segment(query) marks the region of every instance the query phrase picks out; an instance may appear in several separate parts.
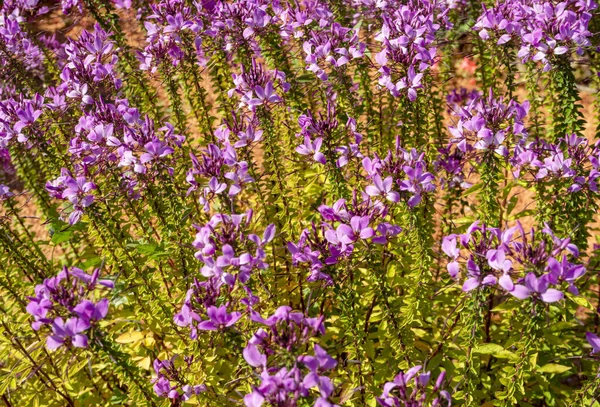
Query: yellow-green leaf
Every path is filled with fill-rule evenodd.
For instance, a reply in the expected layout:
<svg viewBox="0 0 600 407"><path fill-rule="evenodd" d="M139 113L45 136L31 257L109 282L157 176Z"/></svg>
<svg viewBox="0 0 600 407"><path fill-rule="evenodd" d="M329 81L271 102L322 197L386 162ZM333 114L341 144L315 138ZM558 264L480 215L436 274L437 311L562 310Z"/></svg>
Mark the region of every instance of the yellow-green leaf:
<svg viewBox="0 0 600 407"><path fill-rule="evenodd" d="M542 373L562 373L567 371L571 369L570 367L557 364L550 363L545 365L538 369L537 368L537 372Z"/></svg>
<svg viewBox="0 0 600 407"><path fill-rule="evenodd" d="M589 301L585 297L581 296L576 296L568 294L567 293L568 298L572 301L576 303L578 305L587 309L593 309L593 308Z"/></svg>
<svg viewBox="0 0 600 407"><path fill-rule="evenodd" d="M144 338L144 334L141 332L129 332L121 335L114 341L121 344L124 344L133 343L140 340Z"/></svg>
<svg viewBox="0 0 600 407"><path fill-rule="evenodd" d="M505 349L501 346L497 344L493 344L485 344L478 347L473 350L473 353L491 355L501 359L518 359L517 355Z"/></svg>

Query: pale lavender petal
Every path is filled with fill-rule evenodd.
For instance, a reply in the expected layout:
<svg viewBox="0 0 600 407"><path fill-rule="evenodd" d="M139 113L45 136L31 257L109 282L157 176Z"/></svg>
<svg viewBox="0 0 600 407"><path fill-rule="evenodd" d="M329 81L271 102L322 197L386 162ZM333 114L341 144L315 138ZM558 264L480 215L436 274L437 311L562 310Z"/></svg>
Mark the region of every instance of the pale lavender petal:
<svg viewBox="0 0 600 407"><path fill-rule="evenodd" d="M549 289L545 291L547 292L542 293L541 296L542 300L547 303L551 303L559 301L563 299L564 295L561 291L554 289Z"/></svg>

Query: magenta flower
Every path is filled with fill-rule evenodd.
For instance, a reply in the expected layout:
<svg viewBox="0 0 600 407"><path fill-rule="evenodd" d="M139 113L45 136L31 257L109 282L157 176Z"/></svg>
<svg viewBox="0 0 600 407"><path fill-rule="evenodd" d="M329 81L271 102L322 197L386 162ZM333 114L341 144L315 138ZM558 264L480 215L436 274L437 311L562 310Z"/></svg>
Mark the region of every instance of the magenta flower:
<svg viewBox="0 0 600 407"><path fill-rule="evenodd" d="M505 251L502 249L493 249L486 252L486 257L488 261L489 266L496 270L502 271L505 273L509 272L512 266L512 261L505 258Z"/></svg>
<svg viewBox="0 0 600 407"><path fill-rule="evenodd" d="M550 276L546 274L540 277L536 277L534 273L530 272L524 277L524 285L520 284L514 284L508 275L504 274L499 280L500 285L512 295L520 299L524 299L533 296L538 297L543 301L547 303L551 303L559 301L563 299L564 295L560 290L549 288L550 282Z"/></svg>
<svg viewBox="0 0 600 407"><path fill-rule="evenodd" d="M399 202L401 196L396 192L392 190L393 180L391 176L387 177L383 181L378 173L373 176L373 181L375 185L370 185L365 188L365 192L370 196L376 197L377 196L385 196L389 201L394 202Z"/></svg>
<svg viewBox="0 0 600 407"><path fill-rule="evenodd" d="M411 65L408 70L407 75L405 78L400 79L396 85L396 89L399 91L406 89L408 98L412 102L416 101L417 96L417 89L422 88L421 82L423 77L423 73L415 73L414 66Z"/></svg>
<svg viewBox="0 0 600 407"><path fill-rule="evenodd" d="M48 326L53 332L47 339L47 345L49 349L56 349L66 343L70 343L76 347L87 347L87 337L83 332L91 328L95 321L105 318L108 312L109 302L105 297L94 303L89 299L98 284L108 288L113 288L113 282L109 280L98 280L100 269L96 269L91 276L76 267L70 269L65 267L55 276L45 279L43 283L35 286L35 297L29 297L30 301L26 308L27 312L35 318L31 328L39 332L43 326Z"/></svg>
<svg viewBox="0 0 600 407"><path fill-rule="evenodd" d="M330 356L322 347L315 343L314 348L314 356L306 355L301 356L297 359L313 372L328 370L334 369L337 365L337 361Z"/></svg>
<svg viewBox="0 0 600 407"><path fill-rule="evenodd" d="M207 307L207 314L210 320L201 321L198 325L198 329L203 330L221 330L231 326L235 324L242 316L240 312L234 312L229 314L225 305L219 307L211 306Z"/></svg>
<svg viewBox="0 0 600 407"><path fill-rule="evenodd" d="M272 81L268 81L264 88L260 85L256 85L254 89L254 94L257 96L247 101L248 105L252 107L268 103L278 103L283 100L274 92L273 83Z"/></svg>
<svg viewBox="0 0 600 407"><path fill-rule="evenodd" d="M326 164L326 158L320 151L323 140L321 137L317 138L312 142L308 135L305 135L304 139L304 143L297 147L295 151L302 155L312 155L313 160L321 164Z"/></svg>
<svg viewBox="0 0 600 407"><path fill-rule="evenodd" d="M473 290L481 285L486 286L494 285L498 282L496 276L492 275L487 275L482 278L479 266L470 258L467 262L467 271L468 277L465 281L462 288L463 291L466 292Z"/></svg>
<svg viewBox="0 0 600 407"><path fill-rule="evenodd" d="M99 301L95 304L88 300L84 300L74 308L74 312L82 319L89 321L94 320L98 320L102 319L107 316L108 311L109 303L108 299L104 298Z"/></svg>
<svg viewBox="0 0 600 407"><path fill-rule="evenodd" d="M35 318L35 322L32 323L32 328L37 331L42 325L46 323L50 323L52 320L47 319L48 312L52 309L53 305L52 301L46 298L37 298L33 297L26 307L27 312Z"/></svg>
<svg viewBox="0 0 600 407"><path fill-rule="evenodd" d="M448 263L447 268L448 272L452 278L456 278L459 272L459 263L455 260L457 260L460 254L460 249L458 249L457 244L456 235L445 236L442 242L442 249L446 255L453 259L453 261Z"/></svg>
<svg viewBox="0 0 600 407"><path fill-rule="evenodd" d="M350 244L359 239L367 239L372 237L376 234L373 228L369 226L370 222L370 216L353 216L350 221L350 225L345 224L343 223L339 225L336 231L338 237L341 242L345 244Z"/></svg>
<svg viewBox="0 0 600 407"><path fill-rule="evenodd" d="M592 351L591 354L599 353L600 351L600 339L596 334L589 332L586 333L586 338L588 342L592 347Z"/></svg>
<svg viewBox="0 0 600 407"><path fill-rule="evenodd" d="M81 348L86 348L88 345L88 339L86 335L81 333L90 327L89 321L85 319L73 317L68 319L66 323L58 316L51 325L53 334L47 337L46 346L51 350L55 350L59 348L70 341L73 346Z"/></svg>
<svg viewBox="0 0 600 407"><path fill-rule="evenodd" d="M407 406L424 407L426 406L437 407L441 406L441 399L446 400L446 406L451 406L451 394L443 389L446 372L441 372L433 386L428 386L431 379L431 372L419 373L423 367L419 365L411 368L405 373L401 372L391 381L384 384L382 396L376 398L378 404L384 407L396 407ZM430 391L435 398L426 403Z"/></svg>
<svg viewBox="0 0 600 407"><path fill-rule="evenodd" d="M152 383L154 383L153 390L158 397L163 397L171 399L173 403L180 404L179 400L185 401L190 399L193 395L197 395L207 390L206 385L193 385L187 384L185 374L190 368L193 362L193 357L183 356L184 366L176 366L174 362L177 355L170 359L162 360L158 359L154 359L153 366L156 376L152 379Z"/></svg>
<svg viewBox="0 0 600 407"><path fill-rule="evenodd" d="M171 154L174 152L173 148L166 145L158 139L154 139L153 141L146 143L144 147L146 151L140 157L140 163L144 164Z"/></svg>
<svg viewBox="0 0 600 407"><path fill-rule="evenodd" d="M246 361L250 366L255 367L266 367L267 359L265 355L259 352L258 348L252 344L248 344L243 351L243 356Z"/></svg>
<svg viewBox="0 0 600 407"><path fill-rule="evenodd" d="M526 275L525 280L525 285L533 295L539 296L544 302L550 303L559 301L563 299L564 295L561 291L549 287L550 283L550 276L546 274L540 277L536 277L534 273L531 272Z"/></svg>

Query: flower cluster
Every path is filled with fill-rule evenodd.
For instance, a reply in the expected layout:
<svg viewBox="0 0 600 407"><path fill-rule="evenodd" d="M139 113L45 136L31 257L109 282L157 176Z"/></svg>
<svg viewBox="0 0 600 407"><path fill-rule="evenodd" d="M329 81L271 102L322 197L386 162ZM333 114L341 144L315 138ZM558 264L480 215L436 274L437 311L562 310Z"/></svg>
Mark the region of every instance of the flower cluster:
<svg viewBox="0 0 600 407"><path fill-rule="evenodd" d="M469 90L463 87L453 89L446 97L446 101L448 105L448 113L460 111L460 109L470 105L476 100L482 98L482 93L475 89Z"/></svg>
<svg viewBox="0 0 600 407"><path fill-rule="evenodd" d="M276 93L275 85L278 84L282 92L288 92L290 85L285 80L285 73L278 70L265 70L261 64L252 59L252 64L248 69L243 65L240 74L233 74L233 82L235 87L229 90L228 94L230 98L236 93L240 98L240 107L246 106L252 110L255 110L257 106L273 104L282 102L281 96Z"/></svg>
<svg viewBox="0 0 600 407"><path fill-rule="evenodd" d="M260 384L254 387L252 392L244 397L245 407L260 407L266 402L272 405L296 405L298 400L312 397L310 390L314 388L318 389L319 395L314 402L315 407L334 406L328 400L334 389L332 381L325 373L335 368L338 363L323 348L315 343L313 355L302 353L312 337L326 333L322 316L317 318L308 318L299 312L293 312L290 307L282 306L277 309L273 315L265 319L255 312L251 313L251 319L265 326L257 331L249 341L243 352L244 358L249 365L260 370Z"/></svg>
<svg viewBox="0 0 600 407"><path fill-rule="evenodd" d="M200 199L203 209L208 212L212 201L217 197L222 196L231 199L240 193L245 185L255 181L249 174L248 163L239 159L237 149L244 149L248 150L261 140L263 131L256 129L254 123L246 123L239 120L234 123L221 126L214 132L218 144L210 144L201 151L199 159L191 152L192 167L188 170L186 180L191 185L188 190L188 194L201 189L202 193Z"/></svg>
<svg viewBox="0 0 600 407"><path fill-rule="evenodd" d="M434 163L434 167L436 170L440 184L441 189L449 190L450 189L467 189L472 186L472 183L468 182L465 173L465 166L467 154L450 144L449 146L438 148L438 156Z"/></svg>
<svg viewBox="0 0 600 407"><path fill-rule="evenodd" d="M586 272L585 266L572 262L571 257L576 258L580 255L577 247L571 243L569 238L560 239L546 226L542 231L542 236L533 229L527 234L520 223L506 230L488 227L480 222L474 222L464 234L447 236L443 240L442 249L446 255L452 259L447 268L452 278L458 278L461 268L466 268L466 278L461 289L466 292L482 287L500 285L506 292L519 299L531 297L549 303L561 300L564 295L560 289L562 284L566 282L568 291L576 295L579 291L575 285L576 280Z"/></svg>
<svg viewBox="0 0 600 407"><path fill-rule="evenodd" d="M0 101L0 147L5 148L16 142L21 144L28 148L38 145L42 143L44 134L40 118L44 112L44 104L45 100L43 96L37 94L31 99L21 97L16 100L12 98L4 101Z"/></svg>
<svg viewBox="0 0 600 407"><path fill-rule="evenodd" d="M216 306L217 300L221 293L222 282L219 279L211 278L203 282L196 280L187 294L183 305L181 311L174 316L174 321L179 326L190 328L190 336L193 340L198 338L198 330L205 331L219 331L233 326L243 315L239 312L228 313L227 309L230 304ZM205 313L207 320L201 319ZM231 287L227 287L231 291Z"/></svg>
<svg viewBox="0 0 600 407"><path fill-rule="evenodd" d="M309 37L303 44L303 50L306 55L305 60L307 64L307 70L311 71L321 80L326 81L328 76L325 70L327 66L325 63L335 68L341 67L348 63L351 59L361 58L364 54L366 48L365 44L359 41L357 31L342 26L338 23L333 22L326 30L310 30Z"/></svg>
<svg viewBox="0 0 600 407"><path fill-rule="evenodd" d="M198 337L198 331L216 331L228 328L235 324L243 315L239 312L229 312L228 309L236 305L231 300L231 293L241 284L248 297L240 299L240 303L251 308L259 300L246 285L254 270L265 270L269 265L265 262L266 254L263 247L275 237L275 226L271 225L267 227L262 238L246 231L252 219L252 211L239 215L216 214L204 227L197 226L198 231L192 246L197 249L196 257L204 264L200 273L208 279L201 282L196 279L187 293L181 310L173 317L176 324L190 329L190 337L194 339ZM223 291L228 300L225 304L221 300Z"/></svg>
<svg viewBox="0 0 600 407"><path fill-rule="evenodd" d="M186 57L186 52L193 52L198 63L204 65L206 60L202 46L202 36L204 25L202 19L202 9L201 2L194 3L194 8L186 6L184 1L161 1L150 5L151 13L144 22L146 30L146 41L148 45L137 55L140 62L140 69L156 73L161 64L166 61L177 67Z"/></svg>
<svg viewBox="0 0 600 407"><path fill-rule="evenodd" d="M173 162L176 151L180 149L185 138L175 132L174 127L168 122L156 130L156 123L150 117L131 105L127 99L120 98L117 92L121 86L121 80L114 74L114 68L117 62L114 46L109 35L96 25L94 33L83 32L78 41L72 41L66 46L68 61L61 74L62 84L56 89L51 102L45 105L51 110L62 110L64 101L58 96L66 94L67 98L80 102L83 111L75 128L75 136L69 140L69 152L75 165L83 167L94 177L100 174L111 173L121 179L121 187L130 198L139 198L140 191L156 178L173 174ZM105 95L110 88L112 99Z"/></svg>
<svg viewBox="0 0 600 407"><path fill-rule="evenodd" d="M90 276L82 270L75 267L69 268L65 267L56 276L46 279L40 284L35 287L35 296L29 297L30 301L26 308L28 313L33 316L35 320L32 324L33 329L37 331L46 326L50 328L52 332L46 339L46 345L48 349L55 350L64 345L82 348L88 347L88 337L85 332L95 325L98 321L106 317L110 301L104 297L94 303L92 294L99 288L104 287L112 289L115 284L110 280L99 280L100 269L96 269Z"/></svg>
<svg viewBox="0 0 600 407"><path fill-rule="evenodd" d="M84 214L84 210L93 204L95 199L93 192L96 188L96 185L88 180L85 175L85 167L75 176L66 168L61 169L61 176L52 181L49 181L46 185L46 189L52 197L62 200L68 200L72 206L68 218L68 222L72 225L78 222Z"/></svg>
<svg viewBox="0 0 600 407"><path fill-rule="evenodd" d="M593 11L597 8L597 4L593 1L566 0L558 3L554 2L533 0L512 0L507 2L500 2L495 6L489 9L485 8L474 27L479 32L479 36L485 40L494 40L499 45L508 43L512 41L519 47L518 56L525 62L531 60L541 62L544 66L544 70L549 70L557 56L566 55L575 51L579 54L583 54L584 47L591 46L589 26Z"/></svg>
<svg viewBox="0 0 600 407"><path fill-rule="evenodd" d="M582 97L583 86L598 87L598 54L594 54L597 0L508 0L504 1L428 0L0 0L0 293L5 297L3 330L11 340L0 341L3 399L7 405L75 405L85 398L85 404L172 405L203 404L296 407L355 404L388 407L443 407L452 399L469 404L543 405L559 387L562 405L585 404L600 384L595 367L600 349L593 313L594 270L600 258L599 244L590 249L599 200L600 143L584 137L600 111L585 108L594 97ZM569 61L584 53L591 63L576 71ZM533 377L546 372L544 386L531 386ZM118 277L102 280L96 266ZM451 390L444 369L454 374ZM91 359L94 372L84 366Z"/></svg>
<svg viewBox="0 0 600 407"><path fill-rule="evenodd" d="M423 196L435 190L435 178L432 173L428 172L424 154L414 149L407 151L401 147L400 140L397 137L395 151L389 151L383 159L376 155L372 158L367 157L363 159L362 163L368 179L374 183L366 187L365 192L372 197L381 197L393 203L404 201L411 208L420 204Z"/></svg>
<svg viewBox="0 0 600 407"><path fill-rule="evenodd" d="M536 182L558 181L562 180L568 184L567 192L572 193L587 190L597 193L598 189L597 180L600 175L600 142L590 146L587 140L572 134L561 139L556 143L552 143L539 139L522 146L516 146L511 160L513 167L513 175L517 178L525 178L528 174Z"/></svg>
<svg viewBox="0 0 600 407"><path fill-rule="evenodd" d="M255 53L259 53L259 45L256 40L257 35L263 33L270 27L275 24L277 20L268 12L271 7L274 14L280 13L282 9L282 5L278 2L250 1L244 1L228 2L221 1L217 2L203 2L210 17L209 20L210 27L205 31L207 36L216 40L220 44L224 43L221 49L228 51L233 50L238 47L243 47L247 49L252 49Z"/></svg>
<svg viewBox="0 0 600 407"><path fill-rule="evenodd" d="M77 40L72 40L63 47L66 55L66 63L61 73L61 79L67 87L66 92L67 97L75 99L86 105L94 104L94 92L101 92L104 86L113 87L117 90L121 88L122 82L117 76L115 69L118 61L114 43L110 38L110 34L103 30L97 23L93 32L83 31Z"/></svg>
<svg viewBox="0 0 600 407"><path fill-rule="evenodd" d="M495 98L491 90L490 90L487 98L474 98L464 107L458 109L455 114L458 118L456 125L448 127L452 136L451 143L456 144L457 148L466 154L476 150L484 151L493 150L502 156L507 156L509 152L508 147L522 142L527 136L524 120L529 110L529 101L520 104L512 100L506 105L501 98Z"/></svg>
<svg viewBox="0 0 600 407"><path fill-rule="evenodd" d="M317 0L303 0L286 4L287 7L282 7L278 15L280 21L281 37L286 39L291 38L303 38L312 27L317 26L322 29L331 25L334 20L334 16L328 4Z"/></svg>
<svg viewBox="0 0 600 407"><path fill-rule="evenodd" d="M185 372L189 370L193 362L193 357L184 357L184 366L176 366L176 357L164 360L158 359L154 359L153 366L156 377L152 378L154 392L159 397L164 397L176 401L188 401L193 395L197 395L207 390L205 385L190 385L185 382Z"/></svg>
<svg viewBox="0 0 600 407"><path fill-rule="evenodd" d="M13 83L14 77L9 74L14 64L18 64L18 69L24 69L37 77L41 76L43 72L43 65L45 58L41 49L23 28L22 25L26 20L26 15L34 8L29 4L30 2L8 0L4 1L0 9L0 78L7 83Z"/></svg>
<svg viewBox="0 0 600 407"><path fill-rule="evenodd" d="M335 166L339 168L343 167L353 158L359 159L363 157L359 149L363 137L360 133L356 131L356 122L353 118L349 118L345 126L341 126L336 116L336 106L334 102L328 100L326 114L321 113L314 115L310 110L305 114L299 116L298 121L302 131L295 136L303 139L303 143L296 148L296 152L304 156L310 156L314 162L321 164L325 164L329 161L335 160Z"/></svg>
<svg viewBox="0 0 600 407"><path fill-rule="evenodd" d="M431 390L428 390L428 385L431 379L431 372L425 372L419 374L423 367L419 365L411 368L405 373L401 372L396 376L392 382L387 382L384 387L382 396L377 398L377 402L384 407L399 407L403 406L426 407L437 407L442 405L442 399L447 407L451 405L451 396L449 392L443 389L444 381L446 375L445 370L441 372Z"/></svg>
<svg viewBox="0 0 600 407"><path fill-rule="evenodd" d="M119 100L114 104L101 102L96 104L97 109L81 116L75 130L77 135L71 139L69 150L73 157L89 166L94 166L97 172L102 172L119 169L124 178L143 182L162 172L173 174L170 159L175 150L180 148L185 138L175 133L173 126L168 123L156 130L154 121L147 116L143 117L138 109L130 107L127 100Z"/></svg>
<svg viewBox="0 0 600 407"><path fill-rule="evenodd" d="M268 265L265 261L264 245L271 241L275 235L275 226L272 224L267 227L262 238L252 233L246 233L246 229L252 223L252 210L242 214L235 214L231 215L221 214L214 215L208 223L203 226L196 226L198 231L192 246L198 250L194 256L204 264L201 270L201 274L206 277L220 277L224 283L233 286L238 279L241 283L247 282L253 269L266 269Z"/></svg>
<svg viewBox="0 0 600 407"><path fill-rule="evenodd" d="M361 201L356 194L350 204L344 199L337 200L333 206L322 205L318 208L323 220L320 225L312 224L311 228L304 229L297 244L289 242L288 249L292 256L293 265L307 263L310 271L307 281L323 281L327 284L333 284L332 277L323 270L330 267L353 255L356 245L386 244L390 238L398 235L402 229L383 220L387 214L387 208L380 202L373 203L368 196L363 196Z"/></svg>
<svg viewBox="0 0 600 407"><path fill-rule="evenodd" d="M383 25L375 37L375 40L382 43L380 52L376 54L375 59L380 72L379 84L385 88L394 96L406 95L410 101L415 101L417 97L417 91L423 87L423 75L434 65L437 51L435 34L445 25L448 29L450 25L447 19L448 8L445 7L444 2L421 0L412 0L395 8L390 6L389 13L382 13Z"/></svg>

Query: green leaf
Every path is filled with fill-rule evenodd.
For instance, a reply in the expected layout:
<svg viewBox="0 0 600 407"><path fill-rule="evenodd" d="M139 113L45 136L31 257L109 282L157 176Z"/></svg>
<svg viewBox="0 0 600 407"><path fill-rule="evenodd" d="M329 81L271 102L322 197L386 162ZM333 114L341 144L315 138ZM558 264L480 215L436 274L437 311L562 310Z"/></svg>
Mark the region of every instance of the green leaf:
<svg viewBox="0 0 600 407"><path fill-rule="evenodd" d="M567 297L572 301L578 305L585 308L590 310L594 309L590 302L585 297L581 296L575 296L568 293L567 292Z"/></svg>
<svg viewBox="0 0 600 407"><path fill-rule="evenodd" d="M314 80L315 76L311 74L304 74L296 77L296 81L300 83L311 82Z"/></svg>
<svg viewBox="0 0 600 407"><path fill-rule="evenodd" d="M364 20L362 19L358 21L353 28L353 30L357 32L361 30L360 29L362 25Z"/></svg>
<svg viewBox="0 0 600 407"><path fill-rule="evenodd" d="M503 359L511 359L515 360L519 358L517 355L505 349L501 346L497 344L493 344L489 343L490 344L484 344L475 348L472 353L490 355Z"/></svg>
<svg viewBox="0 0 600 407"><path fill-rule="evenodd" d="M131 247L132 247L136 249L141 254L146 255L150 255L154 253L157 248L157 244L145 243L141 243L137 244L133 243L126 246Z"/></svg>
<svg viewBox="0 0 600 407"><path fill-rule="evenodd" d="M504 351L504 348L498 344L488 343L489 344L484 344L475 348L473 351L474 353L485 354L492 354Z"/></svg>
<svg viewBox="0 0 600 407"><path fill-rule="evenodd" d="M492 312L504 312L513 310L519 308L521 304L518 302L513 300L509 300L502 303L492 309Z"/></svg>
<svg viewBox="0 0 600 407"><path fill-rule="evenodd" d="M513 195L510 199L507 206L507 213L509 214L513 213L512 212L515 208L518 202L518 197L517 195Z"/></svg>
<svg viewBox="0 0 600 407"><path fill-rule="evenodd" d="M524 210L519 212L513 215L509 216L508 220L514 220L529 216L533 216L535 214L535 210L533 209L526 209Z"/></svg>
<svg viewBox="0 0 600 407"><path fill-rule="evenodd" d="M537 368L537 372L542 373L559 374L567 371L571 369L571 367L561 365L552 363L550 363L545 365L538 369Z"/></svg>
<svg viewBox="0 0 600 407"><path fill-rule="evenodd" d="M483 183L477 183L477 184L469 188L465 191L463 192L461 196L464 197L468 196L476 192L482 188L483 187Z"/></svg>
<svg viewBox="0 0 600 407"><path fill-rule="evenodd" d="M54 232L51 239L52 243L59 244L67 241L70 240L73 235L73 231L69 230L64 230L66 231L62 231Z"/></svg>
<svg viewBox="0 0 600 407"><path fill-rule="evenodd" d="M117 338L115 340L116 343L123 344L133 343L137 341L139 341L144 338L144 334L141 332L129 332L121 335Z"/></svg>
<svg viewBox="0 0 600 407"><path fill-rule="evenodd" d="M89 259L88 259L81 263L80 268L85 269L83 270L100 265L102 263L102 259L99 257L94 257Z"/></svg>

